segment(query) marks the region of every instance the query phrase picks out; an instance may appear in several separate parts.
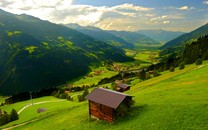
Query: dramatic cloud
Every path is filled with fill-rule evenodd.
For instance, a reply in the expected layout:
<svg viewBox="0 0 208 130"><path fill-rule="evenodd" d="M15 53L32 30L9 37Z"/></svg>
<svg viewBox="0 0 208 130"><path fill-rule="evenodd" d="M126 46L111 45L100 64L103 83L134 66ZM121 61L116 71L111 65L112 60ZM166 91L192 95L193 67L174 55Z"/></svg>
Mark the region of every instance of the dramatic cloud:
<svg viewBox="0 0 208 130"><path fill-rule="evenodd" d="M208 1L203 1L203 4L208 5Z"/></svg>
<svg viewBox="0 0 208 130"><path fill-rule="evenodd" d="M194 16L198 16L197 9L201 16L203 12L206 18L205 12L208 10L202 8L198 8L196 4L197 11L194 7L188 6L176 7L172 6L168 7L163 7L163 8L155 6L155 8L147 7L142 6L129 3L122 4L113 6L104 6L82 5L75 5L73 4L75 0L0 0L0 9L13 13L17 14L21 14L23 13L37 17L44 20L48 20L55 23L67 24L70 23L77 23L84 26L94 26L99 27L103 29L114 30L132 30L130 31L141 29L162 28L169 24L173 25L174 22L175 26L170 26L174 29L180 28L181 22L186 21L187 17L189 19L192 17L195 12ZM204 0L203 4L208 4L208 0Z"/></svg>

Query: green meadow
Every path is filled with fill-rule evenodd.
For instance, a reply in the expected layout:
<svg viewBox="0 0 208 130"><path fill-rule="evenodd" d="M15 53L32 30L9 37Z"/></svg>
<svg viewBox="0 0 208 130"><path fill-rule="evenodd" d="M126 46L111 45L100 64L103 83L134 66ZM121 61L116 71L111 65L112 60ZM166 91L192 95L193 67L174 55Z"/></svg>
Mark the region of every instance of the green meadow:
<svg viewBox="0 0 208 130"><path fill-rule="evenodd" d="M5 101L5 100L7 97L0 96L0 103L6 102Z"/></svg>
<svg viewBox="0 0 208 130"><path fill-rule="evenodd" d="M148 129L165 129L169 130L180 129L193 129L208 130L208 79L206 78L208 75L208 60L200 66L196 66L195 64L187 65L185 69L181 70L175 69L175 72L171 72L167 71L162 73L162 75L142 82L140 82L131 87L131 90L126 92L127 93L134 96L135 104L128 116L119 119L113 123L108 123L101 121L90 120L88 113L88 102L86 101L82 103L66 101L35 105L27 108L20 115L20 119L1 127L0 128L3 128L29 121L33 122L14 128L20 130L44 130L49 129L53 130L62 129L93 130L102 129L107 130L113 129L118 130L131 129L135 130L140 129L144 130ZM31 101L26 101L3 107L3 109L8 110L12 107L20 109L24 104ZM37 101L48 100L59 100L52 97L46 97L44 98L36 99ZM47 111L39 114L35 110L39 108L47 108Z"/></svg>
<svg viewBox="0 0 208 130"><path fill-rule="evenodd" d="M90 85L97 84L100 80L104 78L108 78L113 76L119 73L114 71L109 71L107 68L103 67L98 67L100 68L92 69L94 70L88 74L88 75L92 73L93 73L93 71L100 70L104 71L99 75L96 75L92 77L88 76L86 76L82 77L77 80L68 82L78 86L86 85Z"/></svg>

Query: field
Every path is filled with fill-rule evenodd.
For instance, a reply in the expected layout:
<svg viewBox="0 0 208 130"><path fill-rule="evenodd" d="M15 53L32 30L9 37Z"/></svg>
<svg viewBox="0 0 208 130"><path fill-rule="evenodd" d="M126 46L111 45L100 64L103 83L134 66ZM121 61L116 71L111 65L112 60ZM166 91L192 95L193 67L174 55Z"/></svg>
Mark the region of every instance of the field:
<svg viewBox="0 0 208 130"><path fill-rule="evenodd" d="M53 130L60 129L76 129L80 130L85 129L95 129L93 130L102 129L115 129L119 130L128 129L171 129L169 130L178 129L197 129L204 130L208 129L208 79L206 78L208 75L208 60L201 66L196 66L195 64L186 66L185 70L178 70L178 68L173 72L165 71L161 76L144 81L132 86L131 90L126 93L133 95L136 102L134 107L127 117L119 119L114 123L110 124L102 121L90 121L88 114L88 102L79 103L67 101L49 104L42 104L27 108L25 111L20 114L20 120L11 123L7 125L2 127L3 128L14 125L27 120L37 119L37 121L18 127L15 129L24 130L36 130L49 129ZM41 107L48 108L48 113L40 113L43 115L38 115L35 110ZM46 97L46 99L37 99L38 101L47 100L47 98L50 100L58 100L51 97ZM16 108L24 103L17 103L12 106ZM8 110L11 106L6 106L2 108Z"/></svg>
<svg viewBox="0 0 208 130"><path fill-rule="evenodd" d="M4 97L0 96L0 103L3 103L7 97Z"/></svg>
<svg viewBox="0 0 208 130"><path fill-rule="evenodd" d="M132 62L119 63L115 63L117 64L122 68L129 67L130 71L132 69L136 69L148 66L151 63L150 56L154 57L155 60L158 56L158 51L142 51L126 50L126 54L129 56L134 58L136 60ZM100 67L98 68L92 68L92 71L90 73L83 77L81 77L72 81L68 82L68 84L74 84L76 86L90 85L97 84L100 80L104 78L108 78L116 75L119 72L114 71L110 71L105 67ZM96 72L97 71L101 71L103 72L99 75L95 75L91 77L88 75L90 75Z"/></svg>
<svg viewBox="0 0 208 130"><path fill-rule="evenodd" d="M75 85L80 85L78 86L86 85L90 85L97 84L100 80L104 78L111 77L117 74L119 72L111 71L110 71L104 67L100 67L93 70L96 71L102 70L103 71L100 75L96 75L92 77L87 76L83 77L78 80L70 82L68 83L73 83ZM94 71L90 72L93 73L93 72Z"/></svg>

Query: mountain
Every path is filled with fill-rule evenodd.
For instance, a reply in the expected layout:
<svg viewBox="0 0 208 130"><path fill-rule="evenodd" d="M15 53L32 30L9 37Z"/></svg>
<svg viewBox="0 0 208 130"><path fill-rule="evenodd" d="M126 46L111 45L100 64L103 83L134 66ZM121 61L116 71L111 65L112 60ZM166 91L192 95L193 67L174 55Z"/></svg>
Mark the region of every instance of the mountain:
<svg viewBox="0 0 208 130"><path fill-rule="evenodd" d="M201 37L196 41L186 45L185 48L185 49L181 58L182 61L187 64L195 63L198 58L200 58L204 60L208 60L208 35L203 36L205 37Z"/></svg>
<svg viewBox="0 0 208 130"><path fill-rule="evenodd" d="M179 37L176 37L178 38L172 40L168 42L164 45L160 48L163 49L169 48L175 46L179 46L185 44L186 42L190 42L199 38L200 37L205 35L208 34L208 23L206 24L205 25L200 27L193 31L189 33L184 34Z"/></svg>
<svg viewBox="0 0 208 130"><path fill-rule="evenodd" d="M181 35L185 33L183 32L179 32L167 31L160 29L156 30L141 30L137 31L138 33L143 34L153 39L162 43L165 43L171 40L176 38Z"/></svg>
<svg viewBox="0 0 208 130"><path fill-rule="evenodd" d="M125 54L123 50L114 47L103 42L97 40L89 36L64 26L51 23L47 21L43 21L37 18L23 14L24 15L16 15L0 10L0 80L0 94L6 95L26 91L34 91L42 89L56 86L62 84L71 79L76 78L86 73L90 70L89 66L94 65L99 65L102 61L109 60L118 61L118 62L131 60L131 58L125 56Z"/></svg>
<svg viewBox="0 0 208 130"><path fill-rule="evenodd" d="M122 31L115 31L111 30L113 31L108 31L111 33L118 37L119 37L130 43L133 43L135 46L139 44L160 44L160 43L142 34L136 33L137 32Z"/></svg>
<svg viewBox="0 0 208 130"><path fill-rule="evenodd" d="M114 46L121 48L133 48L134 46L133 44L126 41L121 38L114 35L108 32L95 27L89 26L86 27L78 25L79 24L66 24L68 25L64 25L70 28L74 29L92 37L99 40L107 43Z"/></svg>

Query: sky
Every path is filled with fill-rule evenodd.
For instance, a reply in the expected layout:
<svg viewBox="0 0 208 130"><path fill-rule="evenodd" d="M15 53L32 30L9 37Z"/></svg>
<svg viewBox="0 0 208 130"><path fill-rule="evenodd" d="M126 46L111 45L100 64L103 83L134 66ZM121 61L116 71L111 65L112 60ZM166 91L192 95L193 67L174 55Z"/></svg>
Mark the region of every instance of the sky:
<svg viewBox="0 0 208 130"><path fill-rule="evenodd" d="M59 24L63 24L76 23L83 26L93 26L98 27L105 30L121 30L132 31L148 29L162 29L172 31L178 31L189 32L207 23L208 23L208 0L0 0L0 9L13 13L18 14L26 14L34 16L39 18L43 20L47 20L51 22Z"/></svg>

